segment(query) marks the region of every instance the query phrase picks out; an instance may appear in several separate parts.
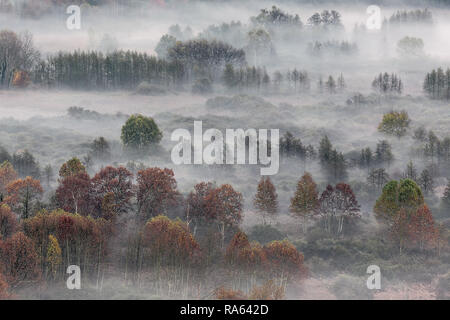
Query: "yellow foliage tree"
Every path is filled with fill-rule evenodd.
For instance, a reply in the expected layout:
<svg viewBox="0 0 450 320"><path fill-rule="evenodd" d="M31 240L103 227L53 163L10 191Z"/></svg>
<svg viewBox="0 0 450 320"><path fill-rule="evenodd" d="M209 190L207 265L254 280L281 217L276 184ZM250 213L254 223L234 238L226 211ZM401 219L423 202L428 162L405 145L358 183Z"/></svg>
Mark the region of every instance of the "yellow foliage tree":
<svg viewBox="0 0 450 320"><path fill-rule="evenodd" d="M49 235L48 241L47 254L47 265L48 269L54 278L56 276L59 268L62 262L62 252L59 244L57 238L52 235Z"/></svg>

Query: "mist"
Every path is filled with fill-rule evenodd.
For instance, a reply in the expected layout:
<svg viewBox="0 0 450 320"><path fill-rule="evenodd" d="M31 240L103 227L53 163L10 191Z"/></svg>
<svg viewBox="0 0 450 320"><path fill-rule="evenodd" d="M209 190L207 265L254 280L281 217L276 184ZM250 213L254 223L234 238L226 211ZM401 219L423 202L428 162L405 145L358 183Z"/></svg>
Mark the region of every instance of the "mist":
<svg viewBox="0 0 450 320"><path fill-rule="evenodd" d="M450 135L450 99L443 94L423 89L427 74L442 67L444 74L450 66L449 6L397 1L389 5L380 5L382 26L379 30L367 30L368 4L362 1L314 2L304 1L167 1L144 3L134 0L128 5L105 1L103 5L81 5L81 29L72 31L66 27L67 14L65 5L32 11L18 8L0 11L0 31L7 30L20 36L29 33L39 57L26 72L26 84L16 81L13 69L10 83L0 85L0 143L14 163L14 156L26 150L33 156L40 173L33 177L43 185L43 192L28 219L34 219L42 209L48 214L63 205L57 194L64 180L59 169L74 156L82 162L90 178L106 167L124 167L132 173L133 188L137 188L139 169L166 168L173 170L179 201L176 205L164 204L164 209L142 221L136 218L141 209L138 197L134 195L127 210L109 221L115 231L109 235L104 259L94 267L87 266L83 289L70 291L65 288L65 267L68 262L63 259L54 277L50 277L44 257L40 257L43 270L36 286L9 282L10 293L21 299L220 299L219 289L239 291L250 298L255 289L271 281L284 290L284 299L448 299L450 290L448 272L450 209L448 196L450 160L447 146ZM278 129L280 133L280 170L269 178L277 190L277 214L264 214L253 204L261 178L259 165L175 165L171 159L171 149L178 143L170 140L172 132L180 128L192 132L195 120L202 120L204 129ZM431 212L437 236L425 244L409 240L410 248L392 234L393 225L385 224L374 210L388 181L413 179L422 190L424 203ZM134 246L146 223L159 214L181 221L199 244L204 261L185 268L179 264L154 267L150 258L134 256ZM358 203L357 219L342 222L344 231L327 232L322 208L308 220L302 220L292 208L298 182L308 172L317 184L318 202L328 185L348 184ZM239 230L248 236L250 247L256 241L265 247L273 241L287 240L302 256L305 273L289 275L268 269L260 274L225 266L226 252ZM242 196L242 220L223 229L222 247L210 239L220 238L220 224L189 217L189 195L200 182L213 182L215 186L229 185ZM135 70L131 80L107 74L85 84L83 76L57 68L59 61L76 61L73 56L52 61L60 54L97 53L98 62L122 52L117 61L125 61L127 51L145 54L146 65L162 62L164 72ZM160 141L144 152L132 151L123 141L123 127L130 117L138 114L152 118L163 135ZM196 55L184 56L173 48L202 40L229 45L218 48L234 56L200 61ZM398 135L379 129L386 114L407 111L409 122ZM372 291L366 287L369 265L379 265L384 286ZM325 10L338 12L339 18L313 26L308 18ZM432 14L432 22L415 17L395 21L395 13L426 10ZM108 142L108 157L93 159L94 143L101 136ZM337 156L332 164L322 157L321 149L326 136ZM388 160L374 160L382 140L389 144L393 156ZM287 20L267 21L261 10L273 11L276 6ZM370 175L383 168L389 179L380 185L370 182ZM27 236L26 219L10 204L20 230ZM302 147L291 152L286 146L287 133L300 140ZM174 46L160 52L163 35L171 35ZM430 156L431 132L437 138L440 150ZM369 165L360 155L368 147L374 155ZM99 213L79 212L82 216L104 218L101 200ZM376 81L385 74L389 77L389 90ZM424 180L424 171L432 177L430 191ZM241 51L245 54L244 63L235 58ZM0 242L6 242L13 235L1 235ZM181 75L173 71L181 60ZM53 174L48 176L43 168L52 167ZM442 90L450 92L449 78ZM261 30L252 41L251 32ZM14 166L19 178L26 177ZM0 36L0 68L2 50Z"/></svg>

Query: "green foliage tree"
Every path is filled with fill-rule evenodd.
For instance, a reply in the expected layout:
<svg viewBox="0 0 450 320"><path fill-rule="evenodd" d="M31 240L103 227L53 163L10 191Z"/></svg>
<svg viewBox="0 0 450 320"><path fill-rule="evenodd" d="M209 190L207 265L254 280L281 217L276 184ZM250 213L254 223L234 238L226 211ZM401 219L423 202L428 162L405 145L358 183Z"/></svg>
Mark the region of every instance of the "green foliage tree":
<svg viewBox="0 0 450 320"><path fill-rule="evenodd" d="M395 217L401 209L411 212L415 210L420 206L424 204L424 198L421 190L417 183L410 179L404 179L399 181L393 180L386 184L380 196L376 202L374 207L374 211L377 219L388 224L393 222Z"/></svg>
<svg viewBox="0 0 450 320"><path fill-rule="evenodd" d="M125 146L139 151L143 151L148 149L151 146L159 143L162 138L162 133L159 129L153 118L142 116L144 115L132 115L126 122L122 128L121 139Z"/></svg>

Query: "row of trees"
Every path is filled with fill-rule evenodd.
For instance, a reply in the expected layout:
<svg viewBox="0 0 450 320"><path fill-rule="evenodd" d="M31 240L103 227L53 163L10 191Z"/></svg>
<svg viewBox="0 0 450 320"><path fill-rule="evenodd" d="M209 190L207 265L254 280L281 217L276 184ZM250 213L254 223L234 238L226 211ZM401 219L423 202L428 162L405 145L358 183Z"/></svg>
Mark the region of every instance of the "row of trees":
<svg viewBox="0 0 450 320"><path fill-rule="evenodd" d="M182 83L185 78L185 69L183 64L178 61L169 62L143 53L128 51L117 51L110 53L74 51L76 52L66 53L61 52L54 56L50 56L45 60L39 62L34 68L32 78L35 83L51 87L66 87L80 89L134 89L143 81L154 84L158 84L168 86L176 86Z"/></svg>
<svg viewBox="0 0 450 320"><path fill-rule="evenodd" d="M450 67L445 72L441 67L436 70L434 68L431 72L427 74L424 81L423 88L426 94L432 99L446 100L450 100Z"/></svg>

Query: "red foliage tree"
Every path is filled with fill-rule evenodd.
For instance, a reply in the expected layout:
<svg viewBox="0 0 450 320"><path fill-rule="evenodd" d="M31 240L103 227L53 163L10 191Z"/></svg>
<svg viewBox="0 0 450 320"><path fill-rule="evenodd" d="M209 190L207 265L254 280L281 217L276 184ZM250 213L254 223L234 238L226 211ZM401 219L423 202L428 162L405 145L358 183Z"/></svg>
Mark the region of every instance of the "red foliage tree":
<svg viewBox="0 0 450 320"><path fill-rule="evenodd" d="M89 175L84 172L76 174L67 176L61 180L58 187L56 191L56 199L58 203L59 207L66 211L70 212L79 213L85 215L90 214L91 208L90 203L91 205L90 196L91 184Z"/></svg>
<svg viewBox="0 0 450 320"><path fill-rule="evenodd" d="M33 241L21 232L19 232L1 243L0 250L0 261L2 261L3 267L3 273L11 286L15 286L24 281L33 281L38 279L40 274L39 265L39 258L36 252Z"/></svg>
<svg viewBox="0 0 450 320"><path fill-rule="evenodd" d="M210 190L204 199L205 207L205 218L208 220L212 220L218 222L220 227L220 231L222 236L222 249L225 241L225 226L236 226L241 222L242 218L243 199L242 194L234 190L231 185L225 184L218 188Z"/></svg>
<svg viewBox="0 0 450 320"><path fill-rule="evenodd" d="M4 239L8 238L13 235L16 231L18 227L17 219L16 215L12 212L8 205L2 204L4 205L0 205L0 239Z"/></svg>
<svg viewBox="0 0 450 320"><path fill-rule="evenodd" d="M33 204L38 200L39 200L43 192L43 190L39 181L28 176L24 179L19 179L10 183L7 187L7 192L8 196L5 200L6 203L10 205L13 211L21 214L22 218L27 218L31 215L32 211Z"/></svg>
<svg viewBox="0 0 450 320"><path fill-rule="evenodd" d="M178 194L177 187L177 183L174 177L174 173L171 169L150 168L143 170L138 172L137 181L138 184L137 189L138 212L143 220L147 220L149 218L166 212L171 205L177 204L177 198Z"/></svg>
<svg viewBox="0 0 450 320"><path fill-rule="evenodd" d="M424 249L425 246L433 243L436 238L437 231L432 214L430 210L426 204L417 209L410 217L410 236L413 242L417 244L420 249Z"/></svg>
<svg viewBox="0 0 450 320"><path fill-rule="evenodd" d="M91 194L94 202L95 209L97 213L97 216L105 218L110 218L126 212L131 207L130 202L133 195L132 173L123 167L114 168L114 167L109 166L104 168L93 177Z"/></svg>
<svg viewBox="0 0 450 320"><path fill-rule="evenodd" d="M322 194L320 198L320 213L322 214L326 230L331 233L333 230L338 234L342 234L344 223L347 222L351 222L360 217L360 207L350 186L344 183L338 183L334 189L331 185L328 185L326 189Z"/></svg>

